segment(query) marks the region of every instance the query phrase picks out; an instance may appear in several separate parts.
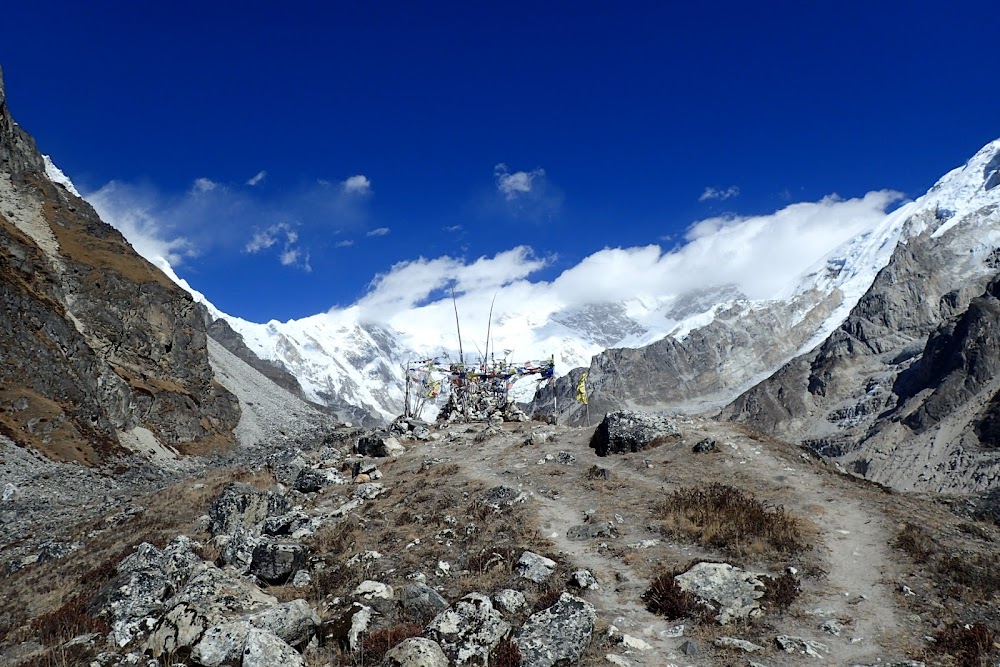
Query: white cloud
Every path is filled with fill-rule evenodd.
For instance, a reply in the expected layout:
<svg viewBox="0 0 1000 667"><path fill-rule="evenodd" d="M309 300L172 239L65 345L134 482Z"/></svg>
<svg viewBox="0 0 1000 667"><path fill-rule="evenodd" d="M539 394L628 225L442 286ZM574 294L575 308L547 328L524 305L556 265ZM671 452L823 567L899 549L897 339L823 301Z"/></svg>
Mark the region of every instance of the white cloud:
<svg viewBox="0 0 1000 667"><path fill-rule="evenodd" d="M282 265L300 268L306 271L311 271L308 252L298 246L299 234L289 223L282 222L270 226L264 229L255 229L251 239L244 245L244 253L255 254L271 248L280 245L279 260Z"/></svg>
<svg viewBox="0 0 1000 667"><path fill-rule="evenodd" d="M380 227L375 229L370 230L367 234L368 237L379 237L384 236L390 233L390 228L386 227Z"/></svg>
<svg viewBox="0 0 1000 667"><path fill-rule="evenodd" d="M267 173L265 170L261 170L255 175L246 181L246 185L251 186L255 186L259 184L265 180Z"/></svg>
<svg viewBox="0 0 1000 667"><path fill-rule="evenodd" d="M349 177L340 184L343 190L346 194L362 195L368 195L371 191L371 181L365 176L360 174Z"/></svg>
<svg viewBox="0 0 1000 667"><path fill-rule="evenodd" d="M497 297L492 326L496 349L516 349L515 356L544 354L552 346L545 343L548 330L548 317L555 312L596 303L627 303L641 316L693 289L732 286L751 299L774 298L835 247L885 220L885 209L901 195L881 190L849 201L832 196L816 202L794 204L769 215L708 218L690 226L679 246L666 250L658 245L623 248L606 248L590 255L549 282L531 278L550 263L524 246L469 262L457 257L422 258L397 264L371 282L368 293L356 304L360 318L387 323L405 334L411 348L430 351L454 338L454 312L448 288L455 287L465 337L476 338L482 347L493 295ZM663 317L650 325L664 327ZM468 325L478 329L470 335L465 332Z"/></svg>
<svg viewBox="0 0 1000 667"><path fill-rule="evenodd" d="M210 192L218 188L219 184L211 180L212 179L201 177L203 178L198 178L193 182L192 189L195 192L201 193Z"/></svg>
<svg viewBox="0 0 1000 667"><path fill-rule="evenodd" d="M703 202L709 200L726 200L737 196L741 193L739 187L734 185L724 189L719 189L712 187L706 187L705 189L699 197L698 201Z"/></svg>
<svg viewBox="0 0 1000 667"><path fill-rule="evenodd" d="M447 232L454 233L461 231L464 227L460 224L455 224L457 225L447 226L442 228L442 230Z"/></svg>
<svg viewBox="0 0 1000 667"><path fill-rule="evenodd" d="M335 244L335 247L340 248L344 248L353 246L355 242L352 240L341 240Z"/></svg>
<svg viewBox="0 0 1000 667"><path fill-rule="evenodd" d="M531 192L537 180L545 179L545 169L537 168L529 172L521 171L510 173L505 163L498 163L493 170L496 178L497 189L510 202L518 197Z"/></svg>
<svg viewBox="0 0 1000 667"><path fill-rule="evenodd" d="M112 181L99 190L86 195L86 199L94 208L102 220L119 230L132 245L139 254L151 262L160 265L165 262L175 266L181 265L185 257L191 257L197 253L193 243L182 236L171 234L171 230L156 216L151 196L147 192Z"/></svg>

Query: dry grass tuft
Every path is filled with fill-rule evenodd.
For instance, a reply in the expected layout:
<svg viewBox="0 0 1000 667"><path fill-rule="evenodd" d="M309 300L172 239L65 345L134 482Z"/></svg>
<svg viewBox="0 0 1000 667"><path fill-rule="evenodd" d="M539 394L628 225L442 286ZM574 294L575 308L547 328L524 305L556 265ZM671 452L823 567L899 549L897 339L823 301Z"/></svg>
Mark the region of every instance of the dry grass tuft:
<svg viewBox="0 0 1000 667"><path fill-rule="evenodd" d="M656 508L656 515L664 521L663 529L669 535L692 540L705 546L718 548L736 556L743 557L753 554L779 553L793 556L810 548L804 537L802 520L791 515L781 506L771 507L743 491L728 485L714 484L706 488L698 487L683 488L672 493Z"/></svg>
<svg viewBox="0 0 1000 667"><path fill-rule="evenodd" d="M932 654L952 656L959 667L984 667L995 662L991 659L999 653L996 641L998 639L996 631L980 623L972 624L951 623L935 636L935 642L931 648Z"/></svg>
<svg viewBox="0 0 1000 667"><path fill-rule="evenodd" d="M953 553L936 540L925 528L908 522L893 541L893 545L910 555L915 562L927 566L947 588L950 595L968 601L991 601L1000 594L1000 572L996 571L995 560L990 554L974 553Z"/></svg>
<svg viewBox="0 0 1000 667"><path fill-rule="evenodd" d="M522 663L522 657L518 647L511 639L504 639L491 651L488 664L494 667L521 667Z"/></svg>
<svg viewBox="0 0 1000 667"><path fill-rule="evenodd" d="M75 595L57 609L39 616L32 620L30 626L37 640L46 645L51 645L61 643L80 635L91 633L105 633L110 632L111 628L103 619L90 615L87 610L88 600L82 595Z"/></svg>

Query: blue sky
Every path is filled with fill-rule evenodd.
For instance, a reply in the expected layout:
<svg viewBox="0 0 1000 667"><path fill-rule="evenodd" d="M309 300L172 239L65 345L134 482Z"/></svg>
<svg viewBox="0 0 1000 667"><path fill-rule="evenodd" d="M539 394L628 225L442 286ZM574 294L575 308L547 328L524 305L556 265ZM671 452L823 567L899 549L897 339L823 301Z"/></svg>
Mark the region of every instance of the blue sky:
<svg viewBox="0 0 1000 667"><path fill-rule="evenodd" d="M1000 13L992 3L756 3L432 3L248 3L20 2L4 9L5 32L0 51L12 113L78 186L171 252L176 270L224 311L256 321L300 317L359 300L396 264L448 256L464 266L519 246L531 247L509 279L551 280L602 248L684 244L696 222L768 215L795 202L818 202L835 193L848 201L885 188L914 198L1000 133L995 30ZM892 196L870 200L882 208Z"/></svg>

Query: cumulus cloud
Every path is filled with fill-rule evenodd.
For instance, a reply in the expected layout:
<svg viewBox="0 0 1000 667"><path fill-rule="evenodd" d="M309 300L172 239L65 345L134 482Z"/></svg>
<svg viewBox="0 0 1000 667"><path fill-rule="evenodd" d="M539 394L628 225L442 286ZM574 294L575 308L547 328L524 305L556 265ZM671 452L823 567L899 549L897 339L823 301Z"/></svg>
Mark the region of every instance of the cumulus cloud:
<svg viewBox="0 0 1000 667"><path fill-rule="evenodd" d="M282 222L270 226L264 229L255 229L250 239L244 246L244 252L251 254L257 254L276 246L281 247L278 256L281 264L285 266L293 266L310 272L309 253L298 246L299 234L290 223Z"/></svg>
<svg viewBox="0 0 1000 667"><path fill-rule="evenodd" d="M726 200L737 196L741 193L739 187L734 185L724 189L719 189L712 187L706 187L697 201L702 202L710 200Z"/></svg>
<svg viewBox="0 0 1000 667"><path fill-rule="evenodd" d="M367 232L367 237L379 237L384 236L390 233L390 228L386 227L378 227L380 228L373 229Z"/></svg>
<svg viewBox="0 0 1000 667"><path fill-rule="evenodd" d="M511 171L506 163L499 163L494 168L494 174L497 196L502 205L499 207L515 217L539 221L553 218L561 209L563 197L561 191L552 184L543 168L539 167L529 171Z"/></svg>
<svg viewBox="0 0 1000 667"><path fill-rule="evenodd" d="M197 193L211 192L219 187L219 184L208 178L203 177L195 179L192 186L192 190Z"/></svg>
<svg viewBox="0 0 1000 667"><path fill-rule="evenodd" d="M365 175L354 175L348 178L341 183L341 187L345 193L355 195L368 195L371 191L371 182Z"/></svg>
<svg viewBox="0 0 1000 667"><path fill-rule="evenodd" d="M265 180L267 175L266 171L262 170L255 175L246 181L246 185L251 186L256 186Z"/></svg>

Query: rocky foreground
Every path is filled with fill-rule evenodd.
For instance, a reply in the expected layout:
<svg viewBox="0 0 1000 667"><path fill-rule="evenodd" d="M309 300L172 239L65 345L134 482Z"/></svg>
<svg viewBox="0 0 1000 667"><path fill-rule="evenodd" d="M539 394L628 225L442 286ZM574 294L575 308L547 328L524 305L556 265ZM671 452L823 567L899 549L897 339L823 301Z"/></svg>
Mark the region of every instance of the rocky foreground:
<svg viewBox="0 0 1000 667"><path fill-rule="evenodd" d="M200 469L135 464L116 479L77 465L31 460L28 450L4 445L3 472L21 471L20 483L7 483L0 508L4 535L0 663L14 665L243 665L584 665L849 664L974 664L970 656L995 659L999 579L991 573L990 554L1000 533L984 507L963 501L931 502L857 481L796 448L711 421L617 412L595 430L529 422L499 425L398 422L387 432L341 426L285 439L258 425L279 446L241 450ZM48 520L31 530L21 516L39 519L44 504Z"/></svg>

